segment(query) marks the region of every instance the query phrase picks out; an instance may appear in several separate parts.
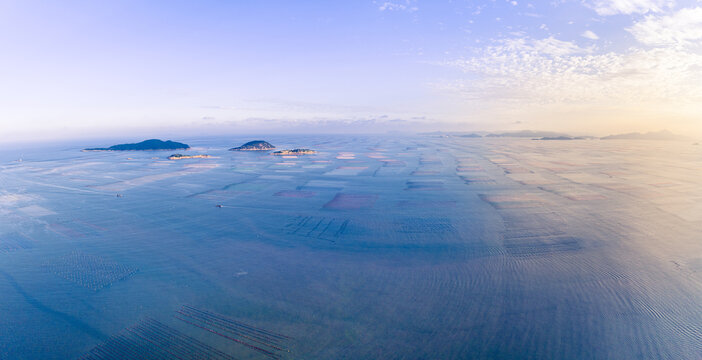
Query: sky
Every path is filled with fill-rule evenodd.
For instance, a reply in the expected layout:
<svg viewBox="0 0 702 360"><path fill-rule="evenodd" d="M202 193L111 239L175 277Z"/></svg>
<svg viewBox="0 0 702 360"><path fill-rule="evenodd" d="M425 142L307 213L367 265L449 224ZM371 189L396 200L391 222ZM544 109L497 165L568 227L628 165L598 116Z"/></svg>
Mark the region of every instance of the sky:
<svg viewBox="0 0 702 360"><path fill-rule="evenodd" d="M423 1L419 0L369 1L60 1L0 1L0 139L114 135L194 135L281 132L491 131L528 129L599 135L619 132L668 130L702 137L702 1L688 0Z"/></svg>

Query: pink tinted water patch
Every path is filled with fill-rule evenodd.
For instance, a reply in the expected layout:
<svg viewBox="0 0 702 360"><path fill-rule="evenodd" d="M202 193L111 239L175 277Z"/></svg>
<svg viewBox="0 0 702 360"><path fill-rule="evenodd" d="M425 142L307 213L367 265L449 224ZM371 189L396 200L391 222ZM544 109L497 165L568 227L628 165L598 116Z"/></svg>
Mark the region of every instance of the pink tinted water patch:
<svg viewBox="0 0 702 360"><path fill-rule="evenodd" d="M323 206L325 209L348 210L371 208L373 207L375 202L377 199L377 195L371 194L359 194L337 193L335 197L329 202Z"/></svg>
<svg viewBox="0 0 702 360"><path fill-rule="evenodd" d="M488 157L488 160L493 163L498 164L503 164L512 163L513 161L513 160L505 158L492 157Z"/></svg>
<svg viewBox="0 0 702 360"><path fill-rule="evenodd" d="M31 205L29 206L23 207L18 209L18 210L26 215L34 217L39 217L51 215L57 214L56 213L50 210L37 205Z"/></svg>
<svg viewBox="0 0 702 360"><path fill-rule="evenodd" d="M457 166L456 169L457 172L472 171L483 171L483 168L480 166L477 165L473 166Z"/></svg>
<svg viewBox="0 0 702 360"><path fill-rule="evenodd" d="M296 156L288 155L290 156L282 156L282 158L287 159L295 159L298 157Z"/></svg>
<svg viewBox="0 0 702 360"><path fill-rule="evenodd" d="M316 193L312 191L298 190L284 190L278 192L273 195L276 196L292 198L308 198L312 197L316 195Z"/></svg>

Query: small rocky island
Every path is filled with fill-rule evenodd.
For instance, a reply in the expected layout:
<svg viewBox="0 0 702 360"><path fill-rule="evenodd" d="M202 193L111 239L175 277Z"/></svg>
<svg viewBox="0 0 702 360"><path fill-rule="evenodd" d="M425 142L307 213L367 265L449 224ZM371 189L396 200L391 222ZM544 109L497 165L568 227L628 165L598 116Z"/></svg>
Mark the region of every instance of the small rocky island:
<svg viewBox="0 0 702 360"><path fill-rule="evenodd" d="M105 148L87 148L82 151L143 151L166 150L186 150L190 148L190 146L186 144L169 140L165 141L157 139L150 139L137 143L123 144L115 145Z"/></svg>
<svg viewBox="0 0 702 360"><path fill-rule="evenodd" d="M316 154L316 151L309 149L293 149L291 150L284 150L276 151L271 154L275 155L301 155Z"/></svg>
<svg viewBox="0 0 702 360"><path fill-rule="evenodd" d="M199 155L189 155L177 154L173 154L168 157L169 160L189 159L198 158L209 158L212 156L203 154Z"/></svg>
<svg viewBox="0 0 702 360"><path fill-rule="evenodd" d="M238 147L232 148L228 150L232 151L262 151L275 149L275 146L265 141L261 140L254 140L256 141L251 141L244 144Z"/></svg>

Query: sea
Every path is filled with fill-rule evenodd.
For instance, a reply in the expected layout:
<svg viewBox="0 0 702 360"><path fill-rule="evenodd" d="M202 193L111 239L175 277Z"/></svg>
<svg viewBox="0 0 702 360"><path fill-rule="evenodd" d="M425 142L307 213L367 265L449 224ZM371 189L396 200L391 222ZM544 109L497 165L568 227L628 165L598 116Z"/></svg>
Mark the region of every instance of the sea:
<svg viewBox="0 0 702 360"><path fill-rule="evenodd" d="M570 140L556 141L428 135L271 135L173 139L193 146L185 151L81 152L82 148L114 145L92 140L45 144L38 143L0 149L0 359L702 359L702 147L686 142L630 140ZM228 151L250 140L267 140L279 149L310 148L318 153L299 156L276 156L267 151ZM168 160L173 152L187 155L208 154L209 158Z"/></svg>

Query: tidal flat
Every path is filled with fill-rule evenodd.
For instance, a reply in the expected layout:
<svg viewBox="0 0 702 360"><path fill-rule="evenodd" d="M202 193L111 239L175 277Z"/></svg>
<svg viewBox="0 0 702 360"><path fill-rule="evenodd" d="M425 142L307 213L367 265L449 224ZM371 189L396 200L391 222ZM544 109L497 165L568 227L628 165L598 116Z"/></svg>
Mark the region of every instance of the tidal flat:
<svg viewBox="0 0 702 360"><path fill-rule="evenodd" d="M210 158L167 160L172 151L124 152L82 152L83 142L0 152L0 359L121 359L134 357L164 359L702 359L702 148L686 142L627 140L535 141L524 139L421 136L266 136L279 149L302 147L317 150L316 154L280 157L265 151L232 152L227 149L253 139L247 137L182 139L193 147L181 154L211 154Z"/></svg>

